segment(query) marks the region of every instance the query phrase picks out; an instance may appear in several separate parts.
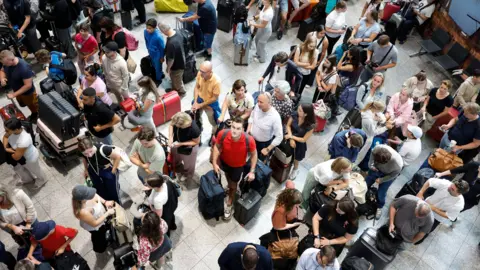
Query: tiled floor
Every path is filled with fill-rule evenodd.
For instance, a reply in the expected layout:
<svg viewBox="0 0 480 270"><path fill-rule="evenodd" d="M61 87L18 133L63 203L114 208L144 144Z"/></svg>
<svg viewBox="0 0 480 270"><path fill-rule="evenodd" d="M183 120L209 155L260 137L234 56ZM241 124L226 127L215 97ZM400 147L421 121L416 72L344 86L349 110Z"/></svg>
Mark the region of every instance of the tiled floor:
<svg viewBox="0 0 480 270"><path fill-rule="evenodd" d="M228 222L203 219L199 213L197 200L198 184L192 183L183 191L176 214L178 228L172 235L174 246L173 259L165 269L218 269L217 258L227 244L236 241L259 242L258 237L271 229L271 215L277 194L284 188L272 180L267 196L263 198L259 213L245 226L241 226L233 219ZM480 241L480 224L479 209L475 207L463 213L454 227L441 226L422 244L400 252L387 269L480 269L480 259L477 245ZM83 184L82 170L79 162L70 163L67 168L48 162L41 161L49 180L46 186L36 193L24 188L34 201L40 220L52 219L63 225L78 228L80 233L72 243L73 248L85 257L92 269L113 269L111 251L104 254L96 254L92 250L89 233L78 227L78 221L73 217L70 199L71 188L76 184ZM213 63L214 71L222 80L222 89L221 102L236 79L244 79L250 92L257 91L257 80L263 73L267 64L252 63L246 67L234 66L232 35L219 31L215 37ZM429 77L436 86L443 79L448 78L448 74L425 56L410 59L407 55L416 52L418 36L413 36L405 45L399 45L399 62L397 67L387 72L385 85L387 93L391 95L400 89L402 82L421 69L426 70ZM301 162L301 171L296 181L297 188L301 189L308 169L325 159L327 145L345 114L329 124L324 132L316 134L308 141L308 148L306 159ZM124 203L128 206L133 202L141 202L140 183L136 178L135 167L122 174L121 185ZM434 143L424 138L422 154L419 159L403 171L402 175L395 180L388 193L388 204L425 159ZM299 42L296 38L297 28L292 28L280 42L273 38L268 44L270 56L281 50L287 51L291 45ZM199 151L197 174L201 175L212 168L208 161L210 150L206 145L209 128L205 128L203 137L204 145ZM364 0L350 0L348 4L347 21L351 26L357 22ZM114 144L126 149L130 145L133 133L115 128ZM147 5L148 17L155 17L160 21L175 25L175 19L179 14L159 14L153 13L153 3ZM144 43L142 28L137 28L133 31L140 41L139 50L131 53L137 62L147 54ZM193 93L194 81L186 86L188 94L182 101L182 110L188 109ZM15 253L16 247L10 237L1 231L0 236L9 250ZM0 181L4 181L12 171L9 167L4 165L1 169ZM361 219L358 235L367 227L372 226L371 222ZM311 101L312 91L307 89L303 99ZM37 87L39 81L46 76L41 71L35 80ZM386 213L376 225L376 227L386 222ZM0 106L8 103L4 94L0 101ZM300 227L299 234L306 235L306 227ZM166 135L167 124L158 128ZM140 75L139 68L133 79L138 79ZM204 60L198 57L197 66Z"/></svg>

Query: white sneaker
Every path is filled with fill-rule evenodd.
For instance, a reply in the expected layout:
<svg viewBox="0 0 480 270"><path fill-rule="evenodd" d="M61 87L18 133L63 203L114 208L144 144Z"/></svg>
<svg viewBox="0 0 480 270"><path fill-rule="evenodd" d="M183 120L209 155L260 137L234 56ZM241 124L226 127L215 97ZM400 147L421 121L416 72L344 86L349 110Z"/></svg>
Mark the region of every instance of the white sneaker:
<svg viewBox="0 0 480 270"><path fill-rule="evenodd" d="M223 219L226 221L230 220L232 218L233 212L233 204L229 206L225 204L224 215Z"/></svg>
<svg viewBox="0 0 480 270"><path fill-rule="evenodd" d="M382 208L377 208L376 214L375 217L376 220L379 220L382 214Z"/></svg>
<svg viewBox="0 0 480 270"><path fill-rule="evenodd" d="M292 181L293 180L298 176L299 170L297 169L293 169L290 174L289 177Z"/></svg>

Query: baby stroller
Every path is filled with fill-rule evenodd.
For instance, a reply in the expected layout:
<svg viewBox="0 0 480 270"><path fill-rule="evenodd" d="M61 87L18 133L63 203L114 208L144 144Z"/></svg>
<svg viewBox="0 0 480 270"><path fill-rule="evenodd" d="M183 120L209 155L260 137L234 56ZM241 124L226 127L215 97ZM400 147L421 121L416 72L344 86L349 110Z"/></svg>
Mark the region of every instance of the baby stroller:
<svg viewBox="0 0 480 270"><path fill-rule="evenodd" d="M17 38L17 34L15 30L11 28L6 24L2 23L0 23L0 51L6 50L10 50L18 57L22 58L22 56L20 48L22 45L21 41L23 40L24 36L24 35L19 39Z"/></svg>

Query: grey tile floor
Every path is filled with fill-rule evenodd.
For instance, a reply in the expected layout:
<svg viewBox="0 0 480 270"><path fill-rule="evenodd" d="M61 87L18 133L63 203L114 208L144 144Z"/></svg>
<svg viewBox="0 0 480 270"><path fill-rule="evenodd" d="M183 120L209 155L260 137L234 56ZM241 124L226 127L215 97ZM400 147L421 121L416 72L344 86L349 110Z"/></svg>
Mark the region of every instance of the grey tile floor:
<svg viewBox="0 0 480 270"><path fill-rule="evenodd" d="M174 245L173 260L166 265L165 269L218 269L217 260L220 254L227 244L236 241L259 242L258 237L271 229L271 216L276 196L284 187L272 181L267 196L263 198L259 213L246 225L242 226L233 219L228 222L203 219L199 213L197 200L198 184L193 182L183 191L176 214L178 228L172 235ZM387 269L480 269L480 259L477 245L480 241L480 224L479 209L475 207L462 214L455 227L439 226L424 243L400 252ZM69 163L66 168L45 159L42 164L50 181L39 191L34 192L25 187L35 204L40 220L54 219L58 224L79 228L79 236L71 243L74 249L85 257L92 269L113 269L111 250L103 254L93 253L88 232L80 228L71 210L70 195L71 189L74 185L83 183L81 167L79 161ZM253 62L248 67L233 66L233 50L232 35L219 31L215 37L213 63L214 71L222 80L222 101L236 79L244 79L250 92L257 91L257 80L263 73L267 65ZM403 81L422 69L426 70L429 77L437 86L441 80L449 78L448 74L426 56L409 58L408 55L417 51L419 36L415 34L403 45L398 45L399 53L398 67L386 72L386 92L390 95L399 90ZM307 170L325 159L327 146L338 127L345 114L341 114L334 122L328 124L324 132L316 134L307 142L308 148L305 160L301 162L300 173L295 181L297 188L302 189ZM434 144L431 140L424 138L422 153L416 162L404 169L402 175L395 180L388 193L387 206L403 185L413 174L427 157ZM141 202L140 183L136 178L135 167L123 174L120 181L123 202L128 206L133 202ZM289 46L300 43L296 38L297 28L292 28L280 42L272 37L268 45L269 57L281 50L289 51ZM348 2L347 23L353 26L357 21L365 0L352 0ZM199 152L196 174L201 175L212 168L208 161L210 149L203 145ZM114 144L121 147L128 148L134 133L116 128L114 134ZM139 49L131 53L138 63L147 54L143 38L143 28L137 27L132 31L140 41ZM175 26L175 19L182 14L162 14L154 13L153 3L147 5L148 16ZM186 85L187 95L182 101L182 110L188 109L193 95L194 81ZM16 253L16 246L8 235L0 230L0 237L10 251ZM12 172L8 166L2 165L0 171L0 181L5 181ZM362 218L357 238L365 228L372 226L372 222ZM304 95L305 102L311 100L313 93L311 89L307 89ZM40 71L35 79L36 86L46 75ZM209 128L206 128L202 137L205 146L209 135ZM4 94L0 99L0 106L9 103ZM377 227L386 222L385 210L382 219L376 223ZM300 227L299 232L303 237L307 232L306 227ZM158 129L166 135L167 125L162 125ZM139 69L131 79L138 79L141 75ZM197 58L197 66L202 62L203 58ZM340 258L346 256L344 251Z"/></svg>

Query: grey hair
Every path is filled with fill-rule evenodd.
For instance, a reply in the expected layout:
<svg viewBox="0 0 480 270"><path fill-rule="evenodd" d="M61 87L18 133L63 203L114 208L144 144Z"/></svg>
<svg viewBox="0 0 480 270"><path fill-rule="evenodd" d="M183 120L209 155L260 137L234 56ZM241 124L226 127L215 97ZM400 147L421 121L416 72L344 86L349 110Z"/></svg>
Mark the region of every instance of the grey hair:
<svg viewBox="0 0 480 270"><path fill-rule="evenodd" d="M159 22L161 23L158 23L158 25L159 29L163 32L167 32L171 30L172 29L170 25L163 23Z"/></svg>
<svg viewBox="0 0 480 270"><path fill-rule="evenodd" d="M31 261L27 259L23 259L23 260L18 261L16 265L15 266L14 270L33 270L35 269L35 265Z"/></svg>
<svg viewBox="0 0 480 270"><path fill-rule="evenodd" d="M431 213L431 209L429 205L429 204L422 200L419 200L418 202L415 210L416 210L418 216L421 217L425 217Z"/></svg>
<svg viewBox="0 0 480 270"><path fill-rule="evenodd" d="M269 105L270 104L272 103L272 96L269 92L265 92L260 95L265 95L263 96L267 97Z"/></svg>

